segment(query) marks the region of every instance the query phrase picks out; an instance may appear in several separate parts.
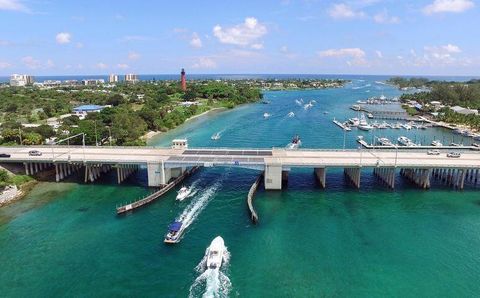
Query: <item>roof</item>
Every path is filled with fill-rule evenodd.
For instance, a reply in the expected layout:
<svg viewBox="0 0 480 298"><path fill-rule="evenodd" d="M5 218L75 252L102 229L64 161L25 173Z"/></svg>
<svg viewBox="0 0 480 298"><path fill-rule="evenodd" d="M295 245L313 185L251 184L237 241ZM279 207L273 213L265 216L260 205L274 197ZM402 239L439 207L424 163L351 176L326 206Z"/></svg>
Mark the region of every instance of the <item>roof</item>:
<svg viewBox="0 0 480 298"><path fill-rule="evenodd" d="M169 225L169 230L171 231L178 232L180 229L182 225L182 222L173 222L173 223Z"/></svg>
<svg viewBox="0 0 480 298"><path fill-rule="evenodd" d="M75 111L91 111L100 110L104 108L103 106L95 105L82 105L72 109Z"/></svg>

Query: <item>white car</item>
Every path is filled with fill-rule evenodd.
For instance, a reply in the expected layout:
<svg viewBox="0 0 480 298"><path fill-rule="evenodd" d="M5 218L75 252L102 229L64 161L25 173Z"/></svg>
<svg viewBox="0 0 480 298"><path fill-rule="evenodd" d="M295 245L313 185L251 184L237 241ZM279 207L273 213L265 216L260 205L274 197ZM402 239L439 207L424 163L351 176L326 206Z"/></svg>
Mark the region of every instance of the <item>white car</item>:
<svg viewBox="0 0 480 298"><path fill-rule="evenodd" d="M440 150L434 149L430 150L428 150L427 153L427 155L440 155Z"/></svg>
<svg viewBox="0 0 480 298"><path fill-rule="evenodd" d="M447 155L447 157L454 158L458 158L462 155L461 154L460 152L449 152Z"/></svg>

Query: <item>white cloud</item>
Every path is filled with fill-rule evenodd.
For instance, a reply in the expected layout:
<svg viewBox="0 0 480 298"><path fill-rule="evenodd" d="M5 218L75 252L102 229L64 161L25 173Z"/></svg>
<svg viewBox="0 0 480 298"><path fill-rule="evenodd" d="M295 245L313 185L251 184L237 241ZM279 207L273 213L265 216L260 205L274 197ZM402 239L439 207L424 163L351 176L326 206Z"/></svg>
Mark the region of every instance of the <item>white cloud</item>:
<svg viewBox="0 0 480 298"><path fill-rule="evenodd" d="M247 17L243 23L233 26L234 27L223 28L219 25L216 25L213 29L213 34L221 43L237 45L243 46L247 46L255 42L267 33L267 27L263 24L259 22L256 18L251 17Z"/></svg>
<svg viewBox="0 0 480 298"><path fill-rule="evenodd" d="M339 19L347 19L360 18L365 17L365 13L362 11L356 11L349 6L349 5L342 3L338 4L336 4L331 7L328 12L328 13L332 18Z"/></svg>
<svg viewBox="0 0 480 298"><path fill-rule="evenodd" d="M11 67L11 64L7 62L1 61L0 62L0 69L5 69Z"/></svg>
<svg viewBox="0 0 480 298"><path fill-rule="evenodd" d="M335 58L348 58L351 59L347 61L348 66L349 65L363 65L367 64L365 58L366 54L365 53L362 49L358 48L344 48L340 49L331 49L323 51L318 52L318 55L322 58L326 58L330 57Z"/></svg>
<svg viewBox="0 0 480 298"><path fill-rule="evenodd" d="M107 69L108 67L108 65L102 62L100 62L96 64L95 67L95 68L102 69Z"/></svg>
<svg viewBox="0 0 480 298"><path fill-rule="evenodd" d="M253 44L250 46L252 49L259 50L264 48L264 45L261 43L257 43Z"/></svg>
<svg viewBox="0 0 480 298"><path fill-rule="evenodd" d="M475 6L474 2L470 0L435 0L434 2L424 7L423 12L428 15L439 13L449 13L447 12L456 13L460 13L472 8Z"/></svg>
<svg viewBox="0 0 480 298"><path fill-rule="evenodd" d="M190 45L195 48L201 48L202 46L202 41L198 34L195 32L194 32L190 41Z"/></svg>
<svg viewBox="0 0 480 298"><path fill-rule="evenodd" d="M383 53L381 51L377 50L375 52L378 58L382 59L383 57Z"/></svg>
<svg viewBox="0 0 480 298"><path fill-rule="evenodd" d="M134 61L134 60L138 60L141 56L141 55L137 53L132 51L133 52L129 52L128 57L128 59Z"/></svg>
<svg viewBox="0 0 480 298"><path fill-rule="evenodd" d="M400 23L400 18L396 16L390 16L386 10L383 11L375 15L374 15L373 19L376 23L383 24L396 24Z"/></svg>
<svg viewBox="0 0 480 298"><path fill-rule="evenodd" d="M0 10L6 10L13 11L24 12L28 13L31 12L29 8L22 3L22 1L18 0L0 0Z"/></svg>
<svg viewBox="0 0 480 298"><path fill-rule="evenodd" d="M209 69L216 68L217 66L216 62L212 59L208 57L200 57L192 66L192 68L201 69Z"/></svg>
<svg viewBox="0 0 480 298"><path fill-rule="evenodd" d="M118 65L117 63L117 68L122 69L128 69L129 67L130 66L124 63L119 63Z"/></svg>
<svg viewBox="0 0 480 298"><path fill-rule="evenodd" d="M35 59L31 56L26 56L21 59L21 60L23 64L27 67L31 69L37 69L41 67L41 62Z"/></svg>
<svg viewBox="0 0 480 298"><path fill-rule="evenodd" d="M59 44L66 44L71 42L71 38L72 38L71 34L67 32L61 32L56 35L56 42Z"/></svg>

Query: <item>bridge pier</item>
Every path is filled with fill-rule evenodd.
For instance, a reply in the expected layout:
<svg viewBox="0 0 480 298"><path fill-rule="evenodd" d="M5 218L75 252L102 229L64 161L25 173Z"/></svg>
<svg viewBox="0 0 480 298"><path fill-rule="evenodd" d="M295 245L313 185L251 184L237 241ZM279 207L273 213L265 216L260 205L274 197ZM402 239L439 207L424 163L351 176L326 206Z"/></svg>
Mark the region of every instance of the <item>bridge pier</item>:
<svg viewBox="0 0 480 298"><path fill-rule="evenodd" d="M131 164L127 164L125 165L118 165L117 168L117 180L118 184L122 183L125 180L133 173L138 169L138 165ZM102 168L102 172L104 172L104 173L109 170L105 168Z"/></svg>
<svg viewBox="0 0 480 298"><path fill-rule="evenodd" d="M344 173L345 175L348 179L350 183L358 189L360 188L360 182L361 172L361 168L359 167L357 168L344 168Z"/></svg>
<svg viewBox="0 0 480 298"><path fill-rule="evenodd" d="M33 175L45 169L49 168L52 164L48 163L30 163L24 162L25 172L26 175Z"/></svg>
<svg viewBox="0 0 480 298"><path fill-rule="evenodd" d="M282 165L265 165L264 185L266 190L281 190L282 188Z"/></svg>
<svg viewBox="0 0 480 298"><path fill-rule="evenodd" d="M424 189L426 189L430 188L430 173L431 169L401 169L401 175L405 177L410 181L420 187Z"/></svg>
<svg viewBox="0 0 480 298"><path fill-rule="evenodd" d="M326 187L326 168L314 168L314 173L321 187L324 188Z"/></svg>
<svg viewBox="0 0 480 298"><path fill-rule="evenodd" d="M374 168L373 172L375 176L389 187L389 188L394 189L395 183L395 168Z"/></svg>
<svg viewBox="0 0 480 298"><path fill-rule="evenodd" d="M171 179L179 177L187 171L187 167L166 168L163 163L147 163L148 186L153 187L159 187L168 184Z"/></svg>

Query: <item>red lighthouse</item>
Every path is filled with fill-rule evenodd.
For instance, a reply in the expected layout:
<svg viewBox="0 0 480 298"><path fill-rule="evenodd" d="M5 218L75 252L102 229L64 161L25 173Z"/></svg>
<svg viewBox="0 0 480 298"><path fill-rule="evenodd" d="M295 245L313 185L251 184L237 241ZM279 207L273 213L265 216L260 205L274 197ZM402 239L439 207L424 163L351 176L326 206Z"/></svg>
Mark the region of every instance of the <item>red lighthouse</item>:
<svg viewBox="0 0 480 298"><path fill-rule="evenodd" d="M181 74L181 87L183 91L186 91L186 80L185 71L182 67Z"/></svg>

